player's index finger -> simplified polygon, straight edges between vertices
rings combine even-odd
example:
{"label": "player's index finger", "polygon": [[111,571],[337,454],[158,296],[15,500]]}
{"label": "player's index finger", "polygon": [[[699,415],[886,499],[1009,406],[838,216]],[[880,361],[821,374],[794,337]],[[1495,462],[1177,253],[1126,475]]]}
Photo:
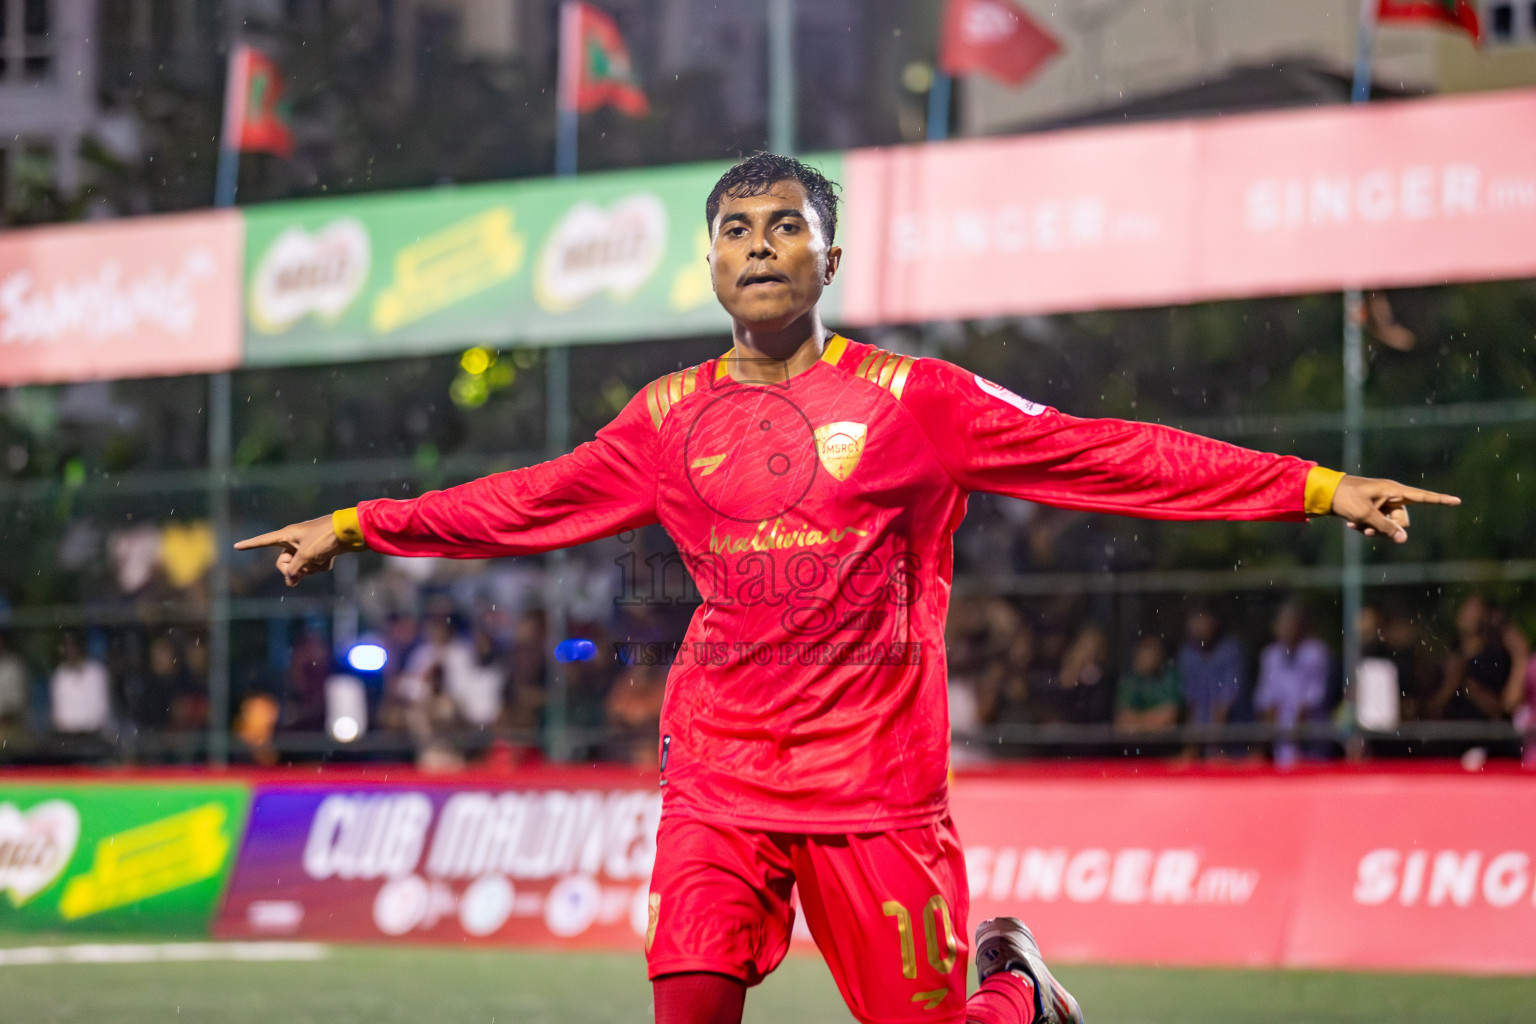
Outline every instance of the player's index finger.
{"label": "player's index finger", "polygon": [[237,550],[248,550],[263,547],[280,545],[284,543],[284,531],[278,530],[238,541],[232,546]]}
{"label": "player's index finger", "polygon": [[1402,490],[1404,500],[1416,503],[1451,505],[1458,505],[1462,502],[1459,497],[1442,493],[1404,486]]}

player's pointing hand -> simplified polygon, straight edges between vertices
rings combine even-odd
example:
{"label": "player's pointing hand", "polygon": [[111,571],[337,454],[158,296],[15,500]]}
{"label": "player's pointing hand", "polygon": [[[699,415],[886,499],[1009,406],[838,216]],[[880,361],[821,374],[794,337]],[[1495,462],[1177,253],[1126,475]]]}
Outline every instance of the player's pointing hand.
{"label": "player's pointing hand", "polygon": [[1384,535],[1400,544],[1408,540],[1407,529],[1410,523],[1407,505],[1414,504],[1460,505],[1461,498],[1405,485],[1389,479],[1346,476],[1340,482],[1333,499],[1332,512],[1347,521],[1351,528],[1360,530],[1367,536]]}
{"label": "player's pointing hand", "polygon": [[276,567],[283,576],[288,586],[293,586],[306,575],[330,570],[336,556],[348,550],[334,531],[332,516],[327,515],[304,522],[289,525],[277,530],[238,542],[233,546],[238,550],[249,550],[264,547],[278,547],[282,549],[276,560]]}

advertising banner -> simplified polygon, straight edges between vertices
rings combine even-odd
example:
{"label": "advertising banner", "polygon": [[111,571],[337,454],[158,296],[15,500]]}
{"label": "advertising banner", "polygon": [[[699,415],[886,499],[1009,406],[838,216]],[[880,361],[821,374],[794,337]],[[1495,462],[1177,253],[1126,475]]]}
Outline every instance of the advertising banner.
{"label": "advertising banner", "polygon": [[1028,312],[1163,304],[1189,297],[1197,130],[1190,121],[1168,125],[1077,131],[850,153],[845,163],[849,203],[843,319],[850,324],[895,323]]}
{"label": "advertising banner", "polygon": [[126,931],[193,935],[206,934],[237,849],[245,817],[247,789],[239,785],[143,784],[42,785],[0,784],[0,930]]}
{"label": "advertising banner", "polygon": [[[1008,913],[1029,922],[1051,958],[1066,962],[1504,972],[1536,972],[1536,792],[1536,778],[1420,772],[1193,775],[1148,769],[1140,775],[1005,773],[960,776],[952,787],[952,814],[966,849],[972,921]],[[652,778],[616,771],[545,771],[522,782],[258,785],[246,835],[214,933],[222,937],[480,943],[636,950],[643,942],[661,796]],[[797,949],[815,950],[801,918],[795,931]]]}
{"label": "advertising banner", "polygon": [[1503,93],[1071,131],[849,153],[844,164],[849,208],[842,321],[854,325],[1185,303],[1225,298],[1536,276],[1536,135],[1513,129],[1536,122],[1536,89]]}
{"label": "advertising banner", "polygon": [[[703,201],[726,164],[709,164],[344,199],[272,204],[247,211],[245,308],[247,364],[262,365],[384,357],[464,347],[624,340],[728,331],[728,320],[714,299],[705,262],[709,244]],[[835,172],[841,158],[819,160]]]}
{"label": "advertising banner", "polygon": [[662,797],[653,782],[628,773],[570,772],[533,785],[509,787],[440,784],[359,786],[261,786],[254,797],[250,826],[215,933],[226,938],[300,936],[319,939],[471,942],[638,949],[648,926],[648,888]]}
{"label": "advertising banner", "polygon": [[1511,128],[1536,123],[1536,90],[1511,93],[1213,120],[1199,124],[1199,210],[1190,227],[1199,235],[1192,275],[1192,298],[1424,284],[1536,276],[1536,133]]}
{"label": "advertising banner", "polygon": [[954,790],[953,815],[966,846],[974,920],[1009,913],[1030,922],[1048,955],[1065,961],[1525,973],[1536,971],[1536,782],[1529,777],[1396,773],[1320,774],[1286,778],[1273,775],[1199,778],[959,779]]}
{"label": "advertising banner", "polygon": [[1311,820],[1311,839],[1300,871],[1302,892],[1288,937],[1284,962],[1296,966],[1346,965],[1364,969],[1427,969],[1482,973],[1536,973],[1536,779],[1513,777],[1351,780],[1340,799],[1320,784]]}
{"label": "advertising banner", "polygon": [[1282,962],[1288,922],[1298,897],[1299,871],[1309,834],[1296,824],[1307,820],[1311,796],[1287,780],[1244,778],[1199,780],[965,780],[955,786],[953,814],[966,850],[974,921],[1003,914],[1021,917],[1033,928],[1051,957],[1069,961],[1270,966]]}
{"label": "advertising banner", "polygon": [[234,210],[8,232],[0,240],[0,386],[34,383],[223,371],[238,366],[241,352],[239,302],[242,221]]}

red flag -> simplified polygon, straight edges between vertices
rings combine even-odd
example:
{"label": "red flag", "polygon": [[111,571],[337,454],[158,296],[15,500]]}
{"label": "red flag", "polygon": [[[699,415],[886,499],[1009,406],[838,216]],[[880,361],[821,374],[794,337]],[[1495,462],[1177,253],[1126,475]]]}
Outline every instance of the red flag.
{"label": "red flag", "polygon": [[1018,85],[1033,75],[1061,49],[1057,40],[1008,0],[948,0],[940,50],[941,70],[953,75],[982,72],[1011,85]]}
{"label": "red flag", "polygon": [[245,44],[238,44],[230,62],[230,80],[227,87],[225,120],[227,137],[225,144],[238,151],[272,153],[286,158],[292,155],[294,144],[285,104],[282,100],[283,85],[279,65],[267,55]]}
{"label": "red flag", "polygon": [[1378,21],[1429,21],[1465,31],[1476,42],[1480,42],[1480,27],[1476,6],[1469,0],[1379,0]]}
{"label": "red flag", "polygon": [[650,112],[647,97],[637,82],[629,53],[615,20],[602,10],[579,0],[570,0],[562,5],[559,103],[563,109],[586,113],[610,104],[632,117],[642,117]]}

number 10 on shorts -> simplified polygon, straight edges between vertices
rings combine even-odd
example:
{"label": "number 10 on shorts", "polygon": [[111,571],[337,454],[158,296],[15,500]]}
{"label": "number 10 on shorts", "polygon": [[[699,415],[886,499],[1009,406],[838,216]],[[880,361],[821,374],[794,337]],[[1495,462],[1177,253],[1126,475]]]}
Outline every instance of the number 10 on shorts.
{"label": "number 10 on shorts", "polygon": [[[943,895],[933,895],[923,908],[922,915],[927,959],[930,966],[941,975],[948,975],[956,966],[959,945],[953,926],[952,913]],[[902,976],[907,979],[917,979],[917,962],[911,912],[898,901],[890,900],[882,904],[883,915],[895,918],[899,938],[902,961]]]}

